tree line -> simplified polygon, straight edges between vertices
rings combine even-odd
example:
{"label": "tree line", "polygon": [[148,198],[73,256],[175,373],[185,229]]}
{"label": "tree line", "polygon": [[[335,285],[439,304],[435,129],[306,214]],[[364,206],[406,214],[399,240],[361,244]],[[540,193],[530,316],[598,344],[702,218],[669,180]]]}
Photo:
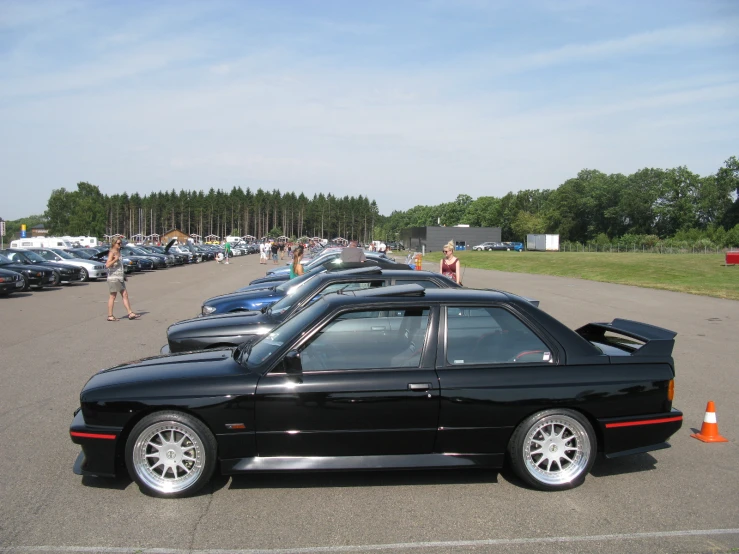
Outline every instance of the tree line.
{"label": "tree line", "polygon": [[196,234],[202,237],[213,235],[221,237],[250,235],[257,238],[286,235],[290,237],[317,236],[324,238],[341,237],[366,241],[370,240],[372,229],[379,216],[376,202],[364,196],[335,196],[331,194],[317,194],[310,199],[303,194],[288,192],[243,189],[235,186],[230,192],[212,188],[206,193],[199,191],[159,192],[141,196],[137,193],[108,195],[102,194],[97,186],[81,181],[74,192],[62,188],[54,190],[49,199],[45,215],[49,231],[53,234],[101,236],[119,234],[129,237],[139,234],[146,236],[154,234],[161,235],[173,229],[178,229],[188,235]]}
{"label": "tree line", "polygon": [[125,236],[163,234],[176,227],[186,234],[228,236],[317,236],[329,239],[340,236],[361,241],[398,239],[402,228],[417,226],[468,224],[472,226],[501,227],[503,240],[523,240],[528,233],[557,233],[562,242],[606,244],[610,241],[653,242],[673,238],[686,241],[709,240],[718,246],[739,245],[739,159],[731,157],[713,175],[699,176],[683,166],[671,169],[646,168],[629,175],[606,173],[586,168],[554,190],[529,189],[509,193],[501,197],[458,195],[454,201],[431,206],[423,205],[381,216],[375,201],[361,195],[357,197],[316,194],[311,199],[300,193],[233,188],[228,192],[222,190],[157,192],[149,195],[127,194],[104,195],[94,184],[79,182],[76,190],[55,189],[49,198],[45,214],[6,222],[6,237],[10,238],[19,231],[21,222],[31,225],[44,222],[52,234],[104,236],[118,233]]}
{"label": "tree line", "polygon": [[561,241],[585,243],[596,241],[603,243],[626,236],[648,237],[652,241],[674,237],[694,237],[707,238],[717,243],[734,241],[732,245],[739,245],[739,159],[731,156],[715,174],[701,177],[683,166],[672,169],[645,168],[630,175],[604,173],[597,170],[585,169],[553,190],[528,189],[509,193],[502,197],[483,196],[476,199],[461,193],[454,201],[433,206],[419,205],[405,211],[396,211],[379,221],[380,235],[398,239],[400,230],[406,227],[468,224],[472,226],[501,227],[503,240],[523,241],[528,233],[559,233]]}

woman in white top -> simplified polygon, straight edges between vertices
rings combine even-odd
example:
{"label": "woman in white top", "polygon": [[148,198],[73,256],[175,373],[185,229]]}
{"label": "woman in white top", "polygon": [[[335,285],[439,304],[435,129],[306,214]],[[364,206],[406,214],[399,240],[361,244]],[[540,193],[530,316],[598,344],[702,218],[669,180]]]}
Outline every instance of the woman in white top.
{"label": "woman in white top", "polygon": [[121,259],[120,249],[122,245],[121,239],[115,239],[110,248],[106,265],[108,272],[107,282],[109,290],[108,309],[108,316],[107,321],[117,321],[117,318],[113,315],[113,311],[115,299],[118,293],[120,293],[125,307],[128,312],[128,320],[138,319],[140,315],[133,312],[130,306],[125,283],[125,274]]}

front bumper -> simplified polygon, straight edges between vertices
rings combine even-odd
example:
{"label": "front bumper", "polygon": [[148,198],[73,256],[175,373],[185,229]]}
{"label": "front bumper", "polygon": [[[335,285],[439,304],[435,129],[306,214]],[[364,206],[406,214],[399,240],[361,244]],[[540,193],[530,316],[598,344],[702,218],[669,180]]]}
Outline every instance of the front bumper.
{"label": "front bumper", "polygon": [[89,269],[88,272],[89,277],[92,279],[107,278],[107,270],[103,269]]}
{"label": "front bumper", "polygon": [[70,437],[72,442],[81,446],[83,459],[78,458],[75,464],[75,473],[86,475],[112,477],[116,476],[116,456],[118,441],[123,428],[92,426],[86,424],[81,409],[78,409],[70,427]]}

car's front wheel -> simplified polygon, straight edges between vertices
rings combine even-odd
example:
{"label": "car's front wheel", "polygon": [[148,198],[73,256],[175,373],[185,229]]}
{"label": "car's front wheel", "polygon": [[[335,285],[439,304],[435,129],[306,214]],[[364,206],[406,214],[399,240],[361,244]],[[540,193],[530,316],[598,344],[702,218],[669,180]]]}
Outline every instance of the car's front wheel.
{"label": "car's front wheel", "polygon": [[141,420],[132,430],[126,444],[126,463],[129,474],[144,492],[153,496],[164,498],[177,498],[192,495],[209,481],[215,468],[217,447],[213,434],[201,421],[185,413],[173,411],[151,413]]}
{"label": "car's front wheel", "polygon": [[591,425],[585,416],[572,410],[560,409],[539,412],[529,417],[518,426],[510,441],[508,451],[512,467],[519,477],[534,488],[551,491],[575,488],[581,484],[592,467],[597,451],[597,440]]}
{"label": "car's front wheel", "polygon": [[59,286],[61,283],[61,276],[59,272],[57,271],[53,271],[52,277],[49,282],[49,286],[54,287]]}
{"label": "car's front wheel", "polygon": [[81,276],[81,280],[82,282],[86,282],[90,280],[89,273],[85,268],[80,268]]}

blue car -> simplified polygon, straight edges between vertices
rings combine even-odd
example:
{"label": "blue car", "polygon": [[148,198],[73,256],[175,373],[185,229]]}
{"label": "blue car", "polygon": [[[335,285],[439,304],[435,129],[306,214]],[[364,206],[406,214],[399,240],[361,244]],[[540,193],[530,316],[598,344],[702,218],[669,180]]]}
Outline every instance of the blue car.
{"label": "blue car", "polygon": [[254,290],[235,292],[210,298],[204,302],[201,308],[201,315],[205,316],[248,311],[260,311],[295,291],[306,281],[311,278],[313,274],[305,274],[294,279],[282,282],[266,288],[258,288]]}

